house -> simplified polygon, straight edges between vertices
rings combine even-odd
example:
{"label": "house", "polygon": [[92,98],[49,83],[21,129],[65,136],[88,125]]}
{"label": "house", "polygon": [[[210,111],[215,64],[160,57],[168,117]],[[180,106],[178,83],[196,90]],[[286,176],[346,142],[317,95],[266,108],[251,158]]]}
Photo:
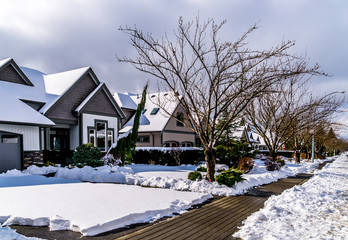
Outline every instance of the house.
{"label": "house", "polygon": [[121,109],[104,83],[100,82],[91,67],[86,67],[53,74],[46,74],[33,69],[18,66],[12,58],[0,60],[0,173],[13,168],[22,169],[35,162],[43,162],[43,150],[55,150],[61,154],[63,163],[71,151],[81,144],[90,142],[105,152],[117,138],[119,121],[125,117]]}
{"label": "house", "polygon": [[254,150],[267,150],[267,147],[264,140],[258,133],[254,126],[251,125],[246,123],[244,119],[239,119],[241,120],[236,121],[233,128],[230,132],[230,136],[232,139],[246,143]]}
{"label": "house", "polygon": [[[141,115],[138,133],[138,141],[136,145],[138,147],[193,147],[195,142],[195,132],[183,124],[183,121],[187,123],[187,115],[183,108],[175,98],[173,92],[162,92],[158,93],[147,94],[145,108]],[[116,101],[124,112],[127,117],[127,119],[119,133],[124,133],[128,131],[132,128],[134,120],[134,114],[137,106],[140,102],[141,96],[136,94],[124,93],[126,94],[115,93],[114,96]],[[158,104],[162,105],[160,108]]]}

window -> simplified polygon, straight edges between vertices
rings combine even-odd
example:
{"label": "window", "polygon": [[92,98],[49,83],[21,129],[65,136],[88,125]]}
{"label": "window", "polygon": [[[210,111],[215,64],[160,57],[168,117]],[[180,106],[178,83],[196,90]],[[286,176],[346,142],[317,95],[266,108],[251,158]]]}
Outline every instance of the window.
{"label": "window", "polygon": [[169,141],[165,142],[165,147],[179,147],[179,143],[175,141]]}
{"label": "window", "polygon": [[96,120],[95,122],[95,126],[91,126],[87,128],[87,134],[88,142],[99,148],[102,151],[107,151],[111,146],[114,142],[114,130],[113,128],[109,129],[108,126],[107,121]]}
{"label": "window", "polygon": [[94,146],[95,144],[95,129],[90,129],[88,130],[89,138],[88,142],[93,144]]}
{"label": "window", "polygon": [[191,142],[183,142],[179,145],[182,147],[193,147],[193,143]]}
{"label": "window", "polygon": [[178,112],[176,116],[177,120],[176,122],[176,126],[182,127],[184,126],[183,121],[184,123],[184,114],[180,112]]}
{"label": "window", "polygon": [[140,142],[150,142],[150,137],[148,136],[138,136],[138,137],[137,141]]}
{"label": "window", "polygon": [[112,147],[111,146],[113,143],[114,135],[114,131],[109,129],[108,131],[107,129],[107,135],[108,147]]}
{"label": "window", "polygon": [[14,143],[14,144],[18,143],[18,136],[14,135],[2,135],[1,142],[4,143]]}
{"label": "window", "polygon": [[148,109],[144,109],[143,111],[142,109],[142,114],[144,114],[147,110]]}
{"label": "window", "polygon": [[156,115],[158,113],[159,109],[160,108],[154,108],[151,112],[150,114],[152,115]]}
{"label": "window", "polygon": [[97,140],[97,147],[102,151],[106,151],[106,123],[104,122],[96,122]]}

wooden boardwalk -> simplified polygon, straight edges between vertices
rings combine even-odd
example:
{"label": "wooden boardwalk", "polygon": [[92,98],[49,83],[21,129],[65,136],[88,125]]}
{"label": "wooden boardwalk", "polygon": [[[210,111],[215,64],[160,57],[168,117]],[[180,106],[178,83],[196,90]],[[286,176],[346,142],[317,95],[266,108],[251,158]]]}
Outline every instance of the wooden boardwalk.
{"label": "wooden boardwalk", "polygon": [[225,197],[221,198],[199,208],[142,229],[116,239],[120,239],[134,240],[143,239],[160,240],[164,239],[168,240],[181,239],[234,239],[231,235],[236,231],[238,226],[250,215],[264,206],[264,202],[272,195],[279,194],[285,190],[299,184],[302,184],[313,175],[307,174],[301,174],[296,177],[282,179],[277,182],[266,185],[253,189],[246,195],[241,196]]}

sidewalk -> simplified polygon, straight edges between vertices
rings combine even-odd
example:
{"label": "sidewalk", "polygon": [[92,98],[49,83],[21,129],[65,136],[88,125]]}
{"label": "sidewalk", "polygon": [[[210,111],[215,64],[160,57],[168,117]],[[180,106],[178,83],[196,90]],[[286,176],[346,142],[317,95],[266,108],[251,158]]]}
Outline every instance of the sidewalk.
{"label": "sidewalk", "polygon": [[[70,231],[49,231],[49,227],[12,226],[19,233],[29,237],[37,237],[51,240],[56,239],[82,239],[94,240],[129,239],[234,239],[231,236],[249,215],[263,207],[265,202],[270,196],[281,194],[284,190],[303,183],[309,179],[312,175],[308,174],[300,174],[295,177],[286,178],[270,184],[261,186],[251,190],[246,195],[229,197],[219,197],[212,200],[212,202],[178,216],[164,220],[160,220],[154,223],[133,225],[129,228],[119,229],[93,237],[83,237],[78,233]],[[328,162],[319,165],[320,169]]]}

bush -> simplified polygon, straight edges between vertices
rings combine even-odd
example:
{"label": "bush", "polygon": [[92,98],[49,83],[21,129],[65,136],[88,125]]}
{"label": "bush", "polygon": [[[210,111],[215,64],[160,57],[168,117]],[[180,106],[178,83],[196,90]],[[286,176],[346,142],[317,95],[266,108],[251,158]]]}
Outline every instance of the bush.
{"label": "bush", "polygon": [[279,162],[275,161],[273,161],[269,158],[267,158],[264,162],[265,165],[267,170],[270,171],[280,170],[281,166],[281,164]]}
{"label": "bush", "polygon": [[244,173],[248,173],[253,167],[254,163],[253,159],[248,157],[243,157],[245,158],[240,158],[239,161],[238,168],[236,168]]}
{"label": "bush", "polygon": [[194,181],[198,180],[197,179],[201,180],[202,178],[202,176],[200,172],[196,171],[192,172],[191,171],[188,175],[188,179]]}
{"label": "bush", "polygon": [[203,166],[201,166],[197,168],[196,171],[205,172],[207,172],[207,168]]}
{"label": "bush", "polygon": [[285,164],[285,160],[283,159],[277,159],[276,162],[278,163],[282,166],[286,165]]}
{"label": "bush", "polygon": [[99,148],[95,147],[94,146],[93,144],[89,143],[88,144],[84,144],[76,148],[76,149],[73,155],[73,159],[74,165],[80,167],[87,166],[96,167],[104,165],[104,162],[100,160],[101,156],[101,152]]}
{"label": "bush", "polygon": [[102,159],[103,163],[104,161],[104,165],[106,165],[113,166],[122,164],[122,161],[119,159],[115,159],[113,155],[111,154],[106,154]]}
{"label": "bush", "polygon": [[233,187],[236,182],[240,182],[244,180],[242,177],[241,177],[243,173],[240,171],[230,168],[229,170],[223,171],[215,178],[217,182],[221,185],[225,185],[229,187]]}

